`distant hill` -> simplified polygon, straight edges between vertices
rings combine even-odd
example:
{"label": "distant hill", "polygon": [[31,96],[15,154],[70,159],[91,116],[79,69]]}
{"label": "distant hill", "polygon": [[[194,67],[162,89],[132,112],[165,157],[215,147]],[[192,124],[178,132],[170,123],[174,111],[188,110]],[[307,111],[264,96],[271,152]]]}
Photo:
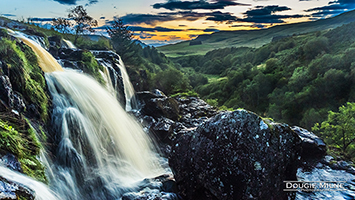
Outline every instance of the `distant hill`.
{"label": "distant hill", "polygon": [[339,15],[333,18],[323,19],[315,21],[290,24],[275,26],[268,29],[254,30],[230,31],[224,31],[218,32],[208,35],[202,35],[195,39],[203,43],[200,45],[190,45],[190,41],[186,41],[175,44],[159,47],[157,49],[169,57],[175,57],[189,55],[203,55],[209,51],[219,48],[232,47],[252,47],[257,48],[272,41],[273,38],[279,38],[305,33],[330,29],[333,29],[339,26],[355,21],[355,10],[353,10]]}

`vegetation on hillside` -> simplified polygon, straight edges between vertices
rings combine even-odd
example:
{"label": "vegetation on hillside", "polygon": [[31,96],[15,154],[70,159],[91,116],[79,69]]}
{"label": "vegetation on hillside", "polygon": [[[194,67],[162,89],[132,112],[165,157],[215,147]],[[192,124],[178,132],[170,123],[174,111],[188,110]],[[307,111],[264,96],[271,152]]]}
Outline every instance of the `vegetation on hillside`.
{"label": "vegetation on hillside", "polygon": [[335,112],[329,111],[328,118],[320,124],[316,123],[312,130],[322,136],[322,137],[330,146],[340,150],[347,156],[354,157],[355,153],[355,137],[354,133],[355,121],[355,103],[349,103],[349,102],[345,105],[339,107],[339,112]]}
{"label": "vegetation on hillside", "polygon": [[1,60],[6,62],[8,69],[2,69],[2,73],[3,73],[9,76],[14,90],[22,94],[25,101],[29,102],[29,104],[33,104],[39,112],[41,119],[47,120],[48,116],[48,96],[46,92],[45,93],[46,88],[44,76],[42,71],[38,64],[37,57],[30,47],[20,42],[15,40],[13,41],[8,38],[4,30],[2,31],[3,37],[0,36],[0,43],[2,44],[0,47],[0,56]]}
{"label": "vegetation on hillside", "polygon": [[298,125],[308,128],[326,119],[327,111],[336,110],[339,106],[355,99],[355,88],[354,84],[355,78],[355,38],[352,33],[355,27],[355,23],[351,23],[329,31],[316,32],[288,37],[275,41],[256,49],[247,47],[218,49],[209,52],[203,56],[188,56],[176,58],[173,60],[180,65],[180,70],[189,74],[190,83],[201,97],[205,99],[216,99],[219,106],[236,109],[240,107],[248,109],[258,113],[263,116],[271,117],[278,121],[282,121],[294,125]]}
{"label": "vegetation on hillside", "polygon": [[[192,88],[187,77],[183,73],[176,69],[175,64],[163,54],[158,52],[156,48],[148,46],[143,48],[143,47],[133,39],[133,34],[127,25],[125,25],[121,19],[117,18],[113,23],[111,27],[107,29],[108,34],[110,35],[113,48],[119,54],[126,65],[132,81],[137,81],[140,79],[146,79],[147,84],[142,88],[135,88],[139,90],[147,90],[157,88],[161,90],[166,94],[171,94],[185,92],[189,92]],[[147,77],[142,77],[143,74],[147,74]],[[143,69],[144,73],[141,73]]]}
{"label": "vegetation on hillside", "polygon": [[[19,113],[15,112],[8,108],[3,107],[0,113],[0,154],[3,155],[10,153],[16,156],[21,164],[21,167],[24,173],[42,182],[46,182],[45,174],[43,165],[37,160],[41,146],[36,137],[35,131],[20,113],[25,113],[27,117],[36,119],[43,122],[48,119],[49,98],[46,92],[46,86],[44,77],[42,71],[38,65],[37,58],[31,48],[19,41],[11,39],[7,34],[7,30],[0,29],[0,60],[1,64],[0,73],[4,81],[7,77],[12,86],[12,92],[24,101],[26,105],[31,105],[21,110],[17,110]],[[7,99],[6,95],[12,95],[11,94],[3,94]],[[6,104],[9,102],[2,102]]]}

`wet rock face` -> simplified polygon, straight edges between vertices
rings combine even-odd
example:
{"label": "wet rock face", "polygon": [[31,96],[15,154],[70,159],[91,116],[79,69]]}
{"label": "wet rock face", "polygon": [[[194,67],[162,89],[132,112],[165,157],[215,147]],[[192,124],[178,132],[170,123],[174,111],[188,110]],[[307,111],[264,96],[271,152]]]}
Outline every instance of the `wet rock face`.
{"label": "wet rock face", "polygon": [[14,101],[14,97],[11,83],[9,77],[5,75],[1,76],[0,77],[0,94],[1,104],[6,107],[9,108],[13,107]]}
{"label": "wet rock face", "polygon": [[203,100],[196,97],[181,97],[176,99],[179,103],[180,112],[182,117],[180,121],[181,121],[181,123],[188,128],[192,128],[198,126],[204,122],[209,118],[217,114],[218,113],[216,109],[208,104],[204,101]]}
{"label": "wet rock face", "polygon": [[[195,128],[206,121],[212,116],[216,115],[217,113],[216,109],[197,97],[182,97],[170,98],[166,96],[159,90],[155,90],[151,92],[148,91],[138,92],[137,97],[141,107],[138,112],[133,113],[140,121],[147,131],[148,129],[156,138],[159,144],[163,143],[169,145],[171,145],[176,135],[185,133],[185,132]],[[166,149],[165,145],[162,147]]]}
{"label": "wet rock face", "polygon": [[320,138],[313,133],[308,131],[308,130],[301,128],[297,126],[294,126],[290,128],[297,133],[300,138],[301,138],[302,142],[302,150],[303,148],[302,154],[302,158],[310,158],[321,157],[325,155],[327,150],[326,145],[321,138]]}
{"label": "wet rock face", "polygon": [[301,150],[301,140],[286,124],[271,124],[270,127],[259,117],[255,114],[244,110],[238,110],[233,112],[224,112],[217,115],[198,127],[195,131],[187,132],[183,134],[179,134],[174,142],[169,160],[169,164],[173,171],[178,187],[180,194],[187,199],[195,200],[204,199],[247,199],[255,197],[261,199],[286,199],[293,194],[283,192],[283,180],[296,180],[297,165]]}
{"label": "wet rock face", "polygon": [[18,160],[13,154],[8,153],[3,156],[0,156],[0,163],[1,163],[8,168],[14,171],[22,172],[22,170],[20,162]]}
{"label": "wet rock face", "polygon": [[3,75],[1,76],[0,77],[0,111],[4,112],[9,110],[14,109],[20,112],[23,112],[26,108],[26,106],[21,96],[21,95],[14,91],[13,90],[12,85],[8,76],[7,75]]}
{"label": "wet rock face", "polygon": [[148,91],[143,91],[145,92],[139,92],[136,94],[139,102],[141,106],[141,114],[146,115],[154,117],[154,118],[165,117],[175,121],[178,121],[179,117],[179,107],[178,103],[175,99],[168,97],[164,95],[159,95]]}
{"label": "wet rock face", "polygon": [[163,175],[158,177],[150,179],[146,179],[140,182],[136,188],[137,192],[128,192],[122,195],[122,200],[178,200],[182,199],[176,194],[173,192],[176,192],[176,184],[175,182],[170,175]]}
{"label": "wet rock face", "polygon": [[25,199],[29,200],[33,200],[35,199],[34,195],[35,195],[33,191],[26,187],[9,181],[0,177],[0,199],[13,200],[11,199],[16,200],[18,199],[18,196],[20,196]]}

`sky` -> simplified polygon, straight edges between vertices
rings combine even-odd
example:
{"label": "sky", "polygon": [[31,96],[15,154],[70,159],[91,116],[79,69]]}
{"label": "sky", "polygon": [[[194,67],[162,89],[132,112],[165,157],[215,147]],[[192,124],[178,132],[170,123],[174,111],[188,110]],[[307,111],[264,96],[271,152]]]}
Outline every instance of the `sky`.
{"label": "sky", "polygon": [[266,28],[280,24],[301,22],[320,19],[334,16],[347,11],[355,9],[355,0],[239,0],[0,0],[0,15],[13,19],[24,20],[31,18],[33,22],[44,24],[49,22],[54,18],[63,17],[67,17],[68,11],[78,5],[84,5],[89,15],[98,20],[99,25],[96,29],[98,34],[105,34],[105,27],[109,26],[114,19],[118,17],[122,19],[134,32],[136,38],[142,40],[144,43],[156,46],[171,43],[175,43],[180,41],[193,39],[202,34],[209,34],[220,31],[245,30]]}

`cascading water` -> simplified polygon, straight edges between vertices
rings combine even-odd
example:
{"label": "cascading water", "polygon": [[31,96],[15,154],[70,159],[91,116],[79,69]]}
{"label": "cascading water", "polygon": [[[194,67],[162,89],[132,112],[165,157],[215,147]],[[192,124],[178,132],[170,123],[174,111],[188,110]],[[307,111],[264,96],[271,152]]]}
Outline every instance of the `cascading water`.
{"label": "cascading water", "polygon": [[124,64],[121,58],[119,60],[119,67],[121,71],[122,76],[124,84],[124,89],[126,97],[126,110],[128,111],[132,109],[133,108],[137,108],[137,104],[134,98],[135,92],[132,83],[131,83],[127,72]]}
{"label": "cascading water", "polygon": [[71,41],[63,39],[63,40],[67,46],[68,48],[73,49],[77,49],[77,48]]}
{"label": "cascading water", "polygon": [[[46,79],[51,93],[53,97],[53,102],[56,107],[53,113],[53,121],[54,127],[57,132],[55,142],[58,146],[56,149],[56,159],[51,162],[55,165],[53,171],[55,176],[60,176],[59,180],[63,181],[53,180],[54,184],[59,184],[54,187],[59,194],[67,194],[69,189],[69,192],[78,196],[72,199],[90,199],[90,196],[95,196],[95,199],[111,199],[108,197],[119,197],[122,193],[123,188],[129,188],[132,184],[145,177],[153,176],[159,174],[157,160],[151,152],[151,146],[148,138],[136,122],[128,116],[113,96],[93,79],[82,74],[72,71],[66,71],[64,72],[54,72],[46,75]],[[76,187],[67,188],[68,182],[73,183]],[[97,194],[98,189],[102,191],[103,194]]]}
{"label": "cascading water", "polygon": [[[124,89],[126,102],[126,106],[125,107],[126,111],[129,111],[137,108],[137,103],[134,97],[135,93],[132,83],[131,83],[125,66],[123,62],[120,57],[116,54],[118,56],[118,60],[116,57],[115,60],[118,64],[114,65],[119,68],[119,70],[121,73]],[[105,69],[109,71],[116,70],[112,67],[112,63],[106,61],[102,59],[98,59],[98,61]],[[118,87],[116,83],[118,78],[114,73],[109,73],[111,77],[107,77],[107,79],[113,79],[114,84],[112,85],[114,90],[117,91],[117,87]],[[93,54],[96,55],[100,54],[100,51],[92,51]]]}
{"label": "cascading water", "polygon": [[32,49],[36,54],[38,58],[39,65],[44,72],[63,71],[63,69],[57,61],[52,57],[50,53],[49,53],[38,43],[27,37],[26,36],[26,35],[20,32],[15,32],[11,30],[8,29],[9,34],[19,39],[32,48]]}
{"label": "cascading water", "polygon": [[36,200],[59,200],[58,196],[52,191],[44,184],[40,182],[34,180],[18,172],[13,171],[5,167],[1,166],[0,167],[0,176],[10,181],[19,183],[22,185],[24,185],[34,191]]}
{"label": "cascading water", "polygon": [[54,58],[33,41],[18,34],[13,34],[31,47],[41,59],[40,67],[46,72],[46,79],[53,101],[52,123],[55,134],[50,136],[51,141],[50,146],[46,147],[47,152],[43,152],[42,160],[47,168],[46,172],[51,188],[58,194],[60,199],[77,200],[87,199],[98,200],[108,200],[119,199],[123,193],[134,190],[137,182],[146,177],[153,177],[164,172],[158,164],[158,159],[153,152],[153,146],[149,138],[135,120],[125,112],[113,95],[92,78],[73,70],[63,70],[56,61],[55,67],[51,66]]}

